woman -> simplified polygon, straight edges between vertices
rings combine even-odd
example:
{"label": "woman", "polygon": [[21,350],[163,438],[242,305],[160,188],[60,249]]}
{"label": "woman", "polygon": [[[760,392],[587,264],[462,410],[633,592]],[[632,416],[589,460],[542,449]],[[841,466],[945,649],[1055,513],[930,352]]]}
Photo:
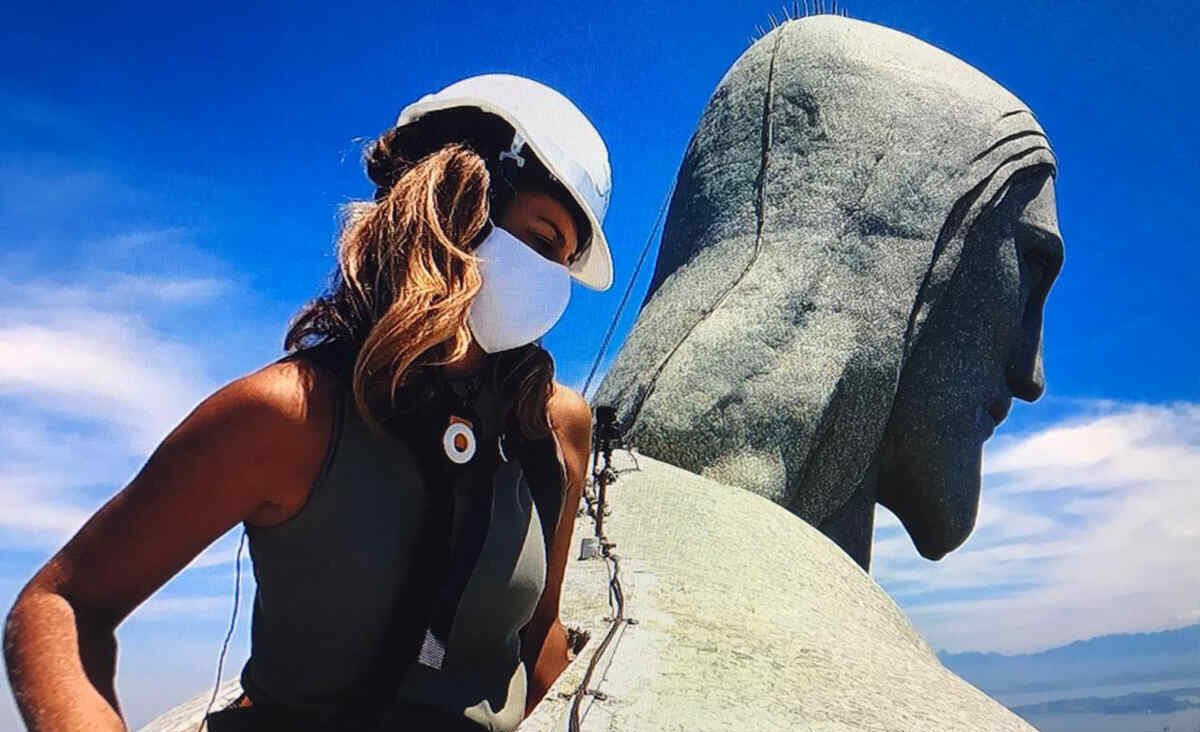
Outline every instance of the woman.
{"label": "woman", "polygon": [[258,583],[252,626],[252,653],[242,673],[243,699],[209,718],[211,729],[514,729],[567,663],[567,640],[557,617],[561,583],[590,446],[590,410],[580,395],[554,382],[552,359],[535,342],[565,309],[570,276],[597,290],[611,285],[611,261],[600,225],[611,189],[607,153],[595,129],[567,99],[536,82],[503,74],[467,79],[409,106],[367,152],[367,172],[378,187],[374,201],[351,205],[340,236],[338,268],[330,292],[306,306],[288,328],[285,357],[216,391],[167,436],[132,482],[105,505],[28,583],[9,614],[5,647],[12,687],[30,730],[124,730],[114,689],[116,626],[148,596],[238,521],[245,524]]}

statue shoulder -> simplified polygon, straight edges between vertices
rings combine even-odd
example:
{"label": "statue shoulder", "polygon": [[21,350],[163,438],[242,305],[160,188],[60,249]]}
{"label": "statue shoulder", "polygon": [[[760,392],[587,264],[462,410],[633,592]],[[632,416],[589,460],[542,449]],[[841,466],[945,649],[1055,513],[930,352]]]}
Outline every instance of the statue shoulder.
{"label": "statue shoulder", "polygon": [[[996,731],[1029,732],[1030,726],[946,669],[890,597],[842,550],[812,526],[766,498],[647,457],[613,454],[619,477],[610,491],[604,529],[620,557],[619,577],[626,616],[638,621],[615,636],[603,659],[604,677],[591,683],[608,697],[604,716],[587,715],[582,728],[640,732],[662,729],[665,720],[692,730],[763,729],[813,729],[846,731],[859,729]],[[563,623],[587,631],[593,639],[605,638],[611,624],[611,609],[607,602],[611,568],[596,560],[568,563],[562,602]],[[521,727],[540,732],[552,730],[566,712],[579,674],[564,674]],[[592,640],[574,661],[583,671],[600,644]],[[589,532],[589,517],[575,525],[575,533]]]}

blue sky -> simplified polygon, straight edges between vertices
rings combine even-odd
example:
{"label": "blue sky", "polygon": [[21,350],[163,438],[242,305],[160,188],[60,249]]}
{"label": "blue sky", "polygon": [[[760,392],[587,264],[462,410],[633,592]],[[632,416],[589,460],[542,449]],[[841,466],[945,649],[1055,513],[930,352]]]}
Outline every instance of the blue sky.
{"label": "blue sky", "polygon": [[[100,505],[131,478],[160,439],[207,393],[277,357],[288,317],[319,290],[330,270],[338,204],[370,194],[359,157],[363,140],[383,131],[407,102],[467,75],[501,70],[537,78],[570,96],[607,138],[614,172],[614,192],[606,227],[614,252],[618,284],[605,294],[576,287],[568,313],[546,340],[565,383],[581,384],[711,90],[777,5],[770,3],[528,3],[521,6],[460,2],[445,7],[415,4],[207,4],[33,5],[5,8],[0,32],[0,411],[0,506],[0,598],[7,606],[26,579]],[[935,646],[959,650],[1031,650],[1106,632],[1142,631],[1200,622],[1199,555],[1200,402],[1196,185],[1195,37],[1200,15],[1192,2],[1025,2],[1019,6],[931,0],[917,4],[863,0],[847,3],[850,16],[908,32],[969,62],[1026,101],[1047,131],[1059,160],[1057,191],[1067,264],[1050,297],[1045,320],[1048,395],[1036,405],[1019,404],[987,448],[981,524],[965,548],[934,565],[918,557],[891,518],[881,512],[874,574]],[[236,534],[229,534],[134,614],[121,628],[120,691],[135,727],[209,682],[230,609]],[[248,616],[243,613],[224,675],[234,673],[246,656]],[[653,263],[640,276],[615,341],[629,329]],[[0,701],[0,729],[18,728],[10,699]]]}

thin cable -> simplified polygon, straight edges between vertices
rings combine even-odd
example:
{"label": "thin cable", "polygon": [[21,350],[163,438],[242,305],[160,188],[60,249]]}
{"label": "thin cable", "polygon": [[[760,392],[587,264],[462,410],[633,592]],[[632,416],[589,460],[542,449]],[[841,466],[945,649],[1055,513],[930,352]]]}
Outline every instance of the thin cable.
{"label": "thin cable", "polygon": [[[622,622],[634,622],[624,617],[624,597],[619,577],[619,558],[610,551],[612,544],[601,534],[598,538],[607,570],[612,562],[609,578],[607,597],[610,607],[614,611],[611,625],[599,647],[592,657],[581,683],[574,693],[569,718],[569,732],[580,732],[580,706],[598,662],[604,653]],[[586,399],[587,392],[606,351],[637,280],[650,248],[662,223],[675,189],[674,182],[661,205],[653,227],[644,244],[636,265],[590,369],[581,392]],[[600,451],[597,441],[599,434],[593,434],[592,471],[593,483],[606,482],[615,476],[606,459],[604,468],[599,467]],[[605,508],[604,501],[594,501],[585,489],[584,496],[587,502],[587,512],[599,528]]]}
{"label": "thin cable", "polygon": [[[613,613],[610,627],[599,647],[591,658],[583,678],[574,693],[568,723],[569,732],[580,732],[580,708],[583,696],[589,693],[588,686],[597,665],[622,623],[635,624],[636,620],[624,617],[624,595],[619,576],[619,556],[610,551],[616,544],[609,541],[606,536],[600,534],[599,539],[603,557],[606,563],[606,574],[610,568],[607,598]],[[594,463],[593,480],[606,484],[615,479],[616,474],[610,464],[609,455],[605,453],[603,466],[598,466],[598,460]],[[599,501],[593,517],[599,527],[598,517],[602,517],[605,509],[604,501]],[[599,692],[591,691],[599,698],[605,698]],[[598,458],[601,450],[597,449],[594,454]]]}
{"label": "thin cable", "polygon": [[202,729],[215,701],[219,690],[224,661],[230,640],[235,629],[240,597],[241,565],[240,561],[246,537],[245,527],[243,528],[236,555],[235,586],[234,603],[230,626],[226,636],[219,656],[214,690],[199,724],[197,732]]}
{"label": "thin cable", "polygon": [[604,653],[620,625],[624,622],[631,622],[623,616],[623,598],[619,578],[619,564],[617,556],[609,554],[606,547],[604,559],[613,561],[613,574],[609,585],[610,601],[615,594],[617,605],[617,612],[604,639],[591,659],[580,685],[575,692],[570,712],[569,725],[569,732],[580,732],[579,708],[583,697],[588,691],[588,685],[597,664]]}
{"label": "thin cable", "polygon": [[[619,557],[609,550],[616,545],[608,541],[606,536],[600,534],[599,539],[604,560],[612,563],[608,586],[608,602],[614,611],[609,629],[600,645],[592,656],[580,684],[574,692],[568,720],[568,732],[581,732],[580,707],[584,696],[590,693],[602,699],[604,695],[588,689],[594,670],[622,623],[635,623],[624,616],[624,595],[619,575]],[[779,45],[778,37],[772,52],[764,104],[760,173],[757,189],[757,229],[754,249],[744,269],[720,298],[715,309],[742,280],[756,260],[760,250],[765,213],[765,185],[771,145],[773,88],[775,60]],[[585,396],[629,297],[647,253],[661,222],[674,191],[673,185],[645,244],[635,270],[586,380],[582,392]],[[601,469],[598,464],[599,453],[594,444],[593,461],[593,477],[596,482],[605,484],[616,477],[606,456],[605,464]],[[605,509],[604,501],[598,501],[594,507],[589,499],[589,512],[598,525]],[[651,382],[650,391],[666,363],[678,348],[677,343],[660,365]],[[627,428],[634,422],[647,394],[635,405],[633,418]]]}
{"label": "thin cable", "polygon": [[588,389],[608,347],[619,321],[648,253],[662,222],[674,192],[674,182],[661,206],[654,225],[644,244],[633,273],[625,290],[617,310],[604,337],[601,345],[593,362],[581,392],[586,400]]}
{"label": "thin cable", "polygon": [[756,232],[750,257],[739,274],[722,293],[713,305],[704,311],[701,315],[658,363],[646,387],[642,389],[627,417],[623,427],[627,434],[639,418],[641,409],[652,393],[667,364],[693,332],[724,304],[726,300],[748,274],[758,258],[761,251],[766,211],[766,188],[773,140],[774,120],[774,82],[776,59],[782,38],[782,27],[770,31],[777,34],[771,54],[766,83],[761,131],[760,154],[760,168],[756,185]]}

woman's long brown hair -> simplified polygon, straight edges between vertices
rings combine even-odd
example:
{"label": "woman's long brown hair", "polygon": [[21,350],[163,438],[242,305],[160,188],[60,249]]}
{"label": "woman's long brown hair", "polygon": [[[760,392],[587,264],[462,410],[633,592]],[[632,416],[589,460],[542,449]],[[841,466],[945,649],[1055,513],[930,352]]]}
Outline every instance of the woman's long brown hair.
{"label": "woman's long brown hair", "polygon": [[[288,353],[300,353],[321,345],[334,346],[345,362],[357,410],[371,429],[386,432],[384,424],[395,409],[398,390],[412,375],[464,357],[473,339],[467,325],[469,305],[482,284],[478,264],[472,252],[485,233],[495,195],[489,196],[492,177],[483,158],[464,143],[447,144],[412,162],[403,157],[398,130],[389,131],[369,146],[366,156],[369,176],[380,186],[374,201],[356,201],[345,206],[337,246],[337,264],[328,292],[307,303],[291,321],[283,345]],[[553,389],[553,361],[545,350],[534,344],[487,357],[507,414],[515,414],[526,437],[544,437],[549,427],[546,405]]]}

